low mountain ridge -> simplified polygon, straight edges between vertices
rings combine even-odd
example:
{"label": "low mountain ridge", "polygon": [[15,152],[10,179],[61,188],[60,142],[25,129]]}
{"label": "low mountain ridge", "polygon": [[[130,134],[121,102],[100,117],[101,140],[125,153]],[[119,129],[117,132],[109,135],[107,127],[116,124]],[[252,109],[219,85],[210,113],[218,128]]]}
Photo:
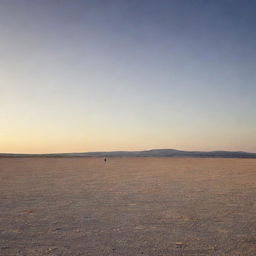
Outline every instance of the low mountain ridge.
{"label": "low mountain ridge", "polygon": [[27,154],[5,153],[0,153],[0,157],[195,157],[200,158],[209,157],[232,158],[256,158],[256,153],[245,152],[241,151],[185,151],[173,149],[150,149],[152,150],[134,151],[121,151],[99,152],[92,152],[70,153],[63,153],[41,154]]}

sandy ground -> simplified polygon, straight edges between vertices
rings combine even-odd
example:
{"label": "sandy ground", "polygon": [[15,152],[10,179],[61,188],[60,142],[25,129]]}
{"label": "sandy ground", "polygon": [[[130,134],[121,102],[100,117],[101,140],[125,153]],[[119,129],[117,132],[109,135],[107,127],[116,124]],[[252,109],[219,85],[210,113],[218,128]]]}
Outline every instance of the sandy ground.
{"label": "sandy ground", "polygon": [[0,159],[0,255],[75,255],[114,255],[178,256],[185,255],[205,255],[256,256],[256,159],[200,159],[178,158],[110,158],[105,165],[102,158],[44,159],[7,159]]}

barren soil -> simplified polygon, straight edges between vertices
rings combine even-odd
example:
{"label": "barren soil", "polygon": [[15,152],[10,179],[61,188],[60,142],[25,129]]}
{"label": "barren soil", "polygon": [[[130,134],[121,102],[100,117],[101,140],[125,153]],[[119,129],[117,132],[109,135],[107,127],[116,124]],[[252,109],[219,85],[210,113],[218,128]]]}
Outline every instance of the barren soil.
{"label": "barren soil", "polygon": [[75,256],[82,255],[100,256],[119,255],[171,256],[192,255],[203,256],[207,255],[256,256],[256,159],[211,159],[167,158],[111,158],[105,163],[102,158],[27,158],[22,159],[2,158],[0,162],[0,255],[40,255],[44,256],[51,255]]}

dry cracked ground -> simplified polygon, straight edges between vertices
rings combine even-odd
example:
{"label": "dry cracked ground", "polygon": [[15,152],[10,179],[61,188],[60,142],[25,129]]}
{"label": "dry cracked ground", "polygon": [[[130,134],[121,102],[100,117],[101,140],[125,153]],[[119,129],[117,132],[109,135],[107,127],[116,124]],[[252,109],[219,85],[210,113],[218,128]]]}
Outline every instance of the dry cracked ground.
{"label": "dry cracked ground", "polygon": [[68,256],[89,255],[94,256],[117,255],[174,256],[207,255],[256,256],[256,159],[211,159],[167,158],[111,158],[105,163],[102,158],[27,158],[22,159],[2,158],[0,162],[0,256],[23,255],[55,255]]}

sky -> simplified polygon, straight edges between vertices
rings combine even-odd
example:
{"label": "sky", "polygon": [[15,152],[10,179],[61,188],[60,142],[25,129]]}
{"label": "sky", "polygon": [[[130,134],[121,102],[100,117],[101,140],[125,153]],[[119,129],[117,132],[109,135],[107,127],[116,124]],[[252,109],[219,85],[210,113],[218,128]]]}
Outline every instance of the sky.
{"label": "sky", "polygon": [[38,153],[128,150],[139,150],[157,148],[172,148],[184,150],[238,150],[256,152],[256,49],[256,1],[250,0],[124,0],[0,0],[0,152],[21,153]]}

